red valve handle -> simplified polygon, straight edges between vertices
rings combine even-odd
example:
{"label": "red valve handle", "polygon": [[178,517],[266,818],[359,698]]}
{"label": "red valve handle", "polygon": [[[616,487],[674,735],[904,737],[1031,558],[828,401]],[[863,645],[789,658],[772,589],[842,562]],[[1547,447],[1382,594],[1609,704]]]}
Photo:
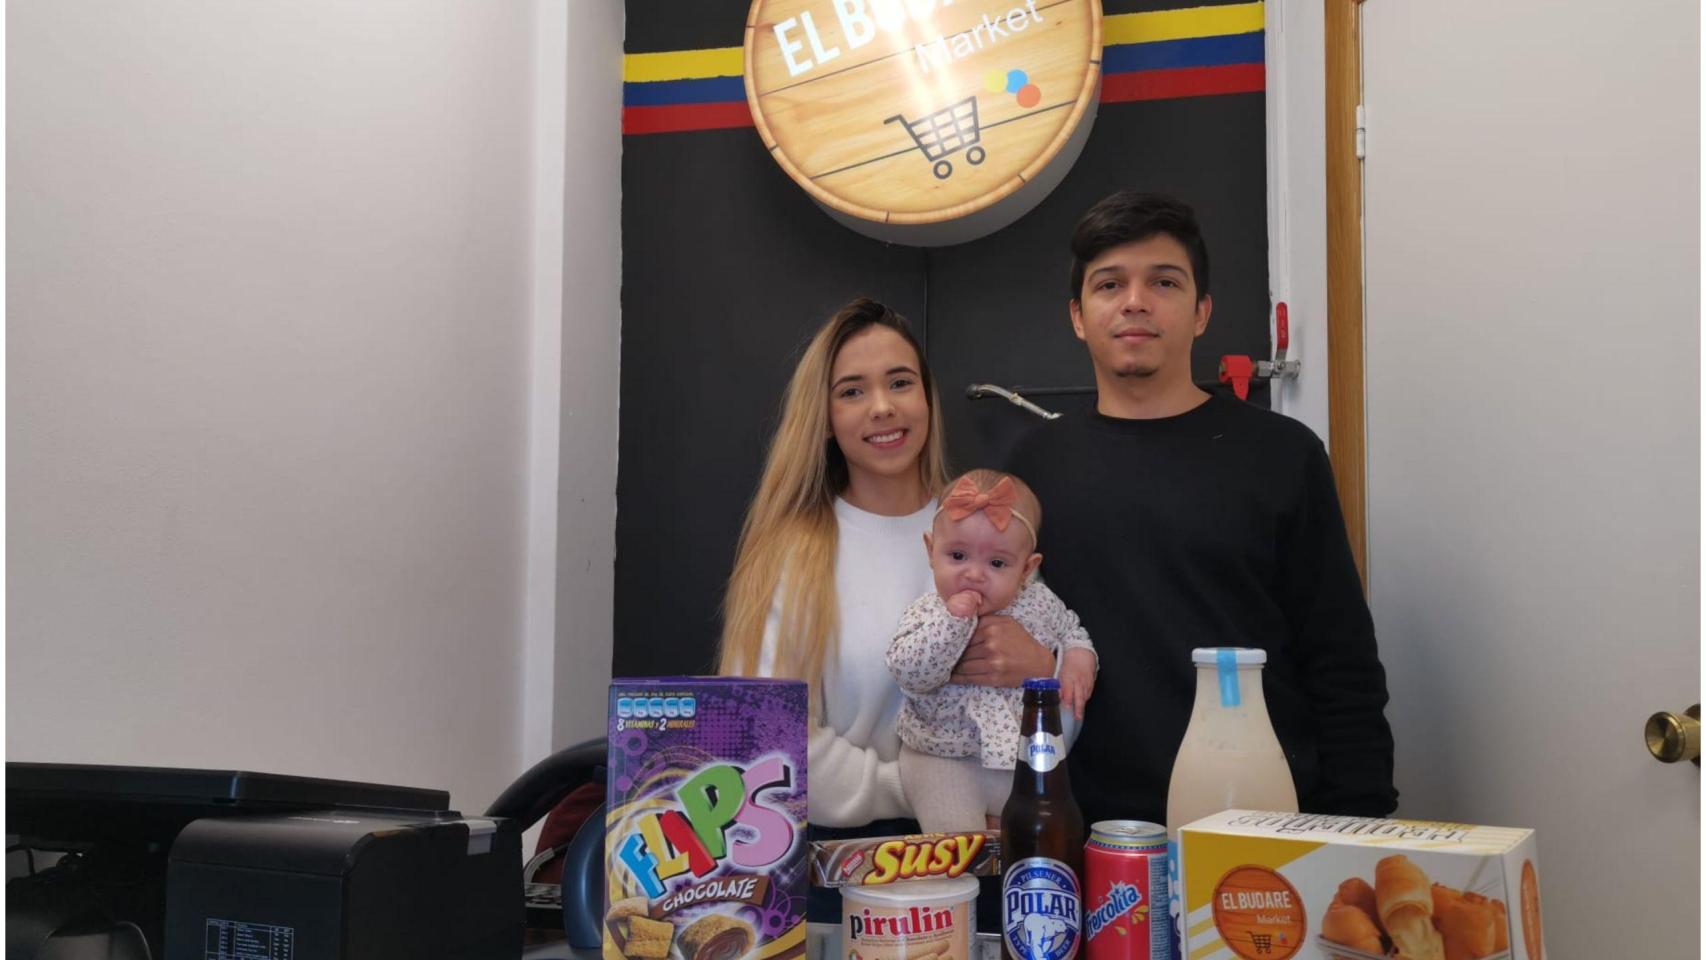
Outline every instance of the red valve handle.
{"label": "red valve handle", "polygon": [[1283,353],[1289,348],[1288,306],[1284,301],[1276,303],[1275,314],[1276,342],[1277,350]]}
{"label": "red valve handle", "polygon": [[1230,383],[1236,396],[1241,400],[1247,400],[1248,396],[1249,383],[1255,372],[1255,364],[1249,356],[1241,355],[1226,355],[1221,358],[1219,368],[1219,383]]}

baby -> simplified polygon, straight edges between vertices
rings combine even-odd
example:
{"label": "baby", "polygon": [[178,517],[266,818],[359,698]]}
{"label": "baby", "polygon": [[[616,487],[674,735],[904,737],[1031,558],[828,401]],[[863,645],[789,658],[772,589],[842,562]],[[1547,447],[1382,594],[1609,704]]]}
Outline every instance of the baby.
{"label": "baby", "polygon": [[937,588],[908,606],[887,653],[887,665],[907,697],[896,722],[902,745],[899,765],[903,790],[925,833],[984,830],[990,817],[998,817],[1010,791],[1019,744],[1020,690],[948,682],[981,616],[1000,614],[1012,617],[1037,641],[1056,653],[1063,701],[1079,720],[1093,686],[1098,660],[1079,620],[1050,589],[1032,578],[1043,557],[1035,551],[1041,504],[1020,479],[995,470],[973,470],[953,483],[924,540]]}

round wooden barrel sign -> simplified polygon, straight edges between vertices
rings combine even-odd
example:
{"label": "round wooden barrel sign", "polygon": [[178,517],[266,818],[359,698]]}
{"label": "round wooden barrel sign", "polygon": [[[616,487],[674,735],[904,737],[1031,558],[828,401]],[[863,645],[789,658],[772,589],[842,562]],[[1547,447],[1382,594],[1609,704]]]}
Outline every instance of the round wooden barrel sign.
{"label": "round wooden barrel sign", "polygon": [[745,29],[745,85],[748,102],[763,142],[790,177],[843,223],[882,239],[924,245],[958,242],[998,229],[1036,204],[1059,181],[1076,157],[1092,122],[1100,78],[1102,16],[1099,0],[754,0]]}

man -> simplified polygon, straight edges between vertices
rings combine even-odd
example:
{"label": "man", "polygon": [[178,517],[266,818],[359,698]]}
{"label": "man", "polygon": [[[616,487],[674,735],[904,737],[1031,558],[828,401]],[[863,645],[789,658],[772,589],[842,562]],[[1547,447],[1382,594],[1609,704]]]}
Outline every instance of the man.
{"label": "man", "polygon": [[1088,821],[1126,817],[1164,823],[1171,765],[1189,720],[1196,681],[1192,647],[1239,646],[1266,650],[1265,697],[1305,812],[1386,816],[1396,807],[1385,678],[1324,447],[1305,425],[1257,407],[1197,389],[1191,377],[1191,346],[1210,320],[1209,259],[1193,210],[1172,198],[1123,192],[1096,203],[1075,228],[1069,311],[1073,330],[1089,349],[1098,391],[1092,406],[1039,429],[1020,444],[1009,468],[1035,488],[1045,512],[1039,549],[1047,582],[1080,617],[1101,655],[1101,671],[1070,763],[1075,793]]}

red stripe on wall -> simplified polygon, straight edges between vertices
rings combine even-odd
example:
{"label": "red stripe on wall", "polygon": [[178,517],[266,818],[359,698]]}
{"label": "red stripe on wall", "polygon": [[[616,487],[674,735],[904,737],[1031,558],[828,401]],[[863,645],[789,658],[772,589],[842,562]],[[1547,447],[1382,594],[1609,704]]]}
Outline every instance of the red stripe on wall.
{"label": "red stripe on wall", "polygon": [[[1184,98],[1198,96],[1258,92],[1265,90],[1265,65],[1259,63],[1146,71],[1104,75],[1102,83],[1101,102],[1124,102]],[[745,101],[733,102],[625,107],[623,111],[623,134],[636,135],[750,127],[754,124]]]}
{"label": "red stripe on wall", "polygon": [[700,130],[750,127],[754,124],[746,101],[731,102],[653,106],[633,106],[623,108],[623,134],[649,134]]}
{"label": "red stripe on wall", "polygon": [[1100,98],[1102,102],[1122,102],[1182,98],[1197,96],[1257,92],[1265,90],[1265,64],[1257,63],[1147,71],[1104,75]]}

